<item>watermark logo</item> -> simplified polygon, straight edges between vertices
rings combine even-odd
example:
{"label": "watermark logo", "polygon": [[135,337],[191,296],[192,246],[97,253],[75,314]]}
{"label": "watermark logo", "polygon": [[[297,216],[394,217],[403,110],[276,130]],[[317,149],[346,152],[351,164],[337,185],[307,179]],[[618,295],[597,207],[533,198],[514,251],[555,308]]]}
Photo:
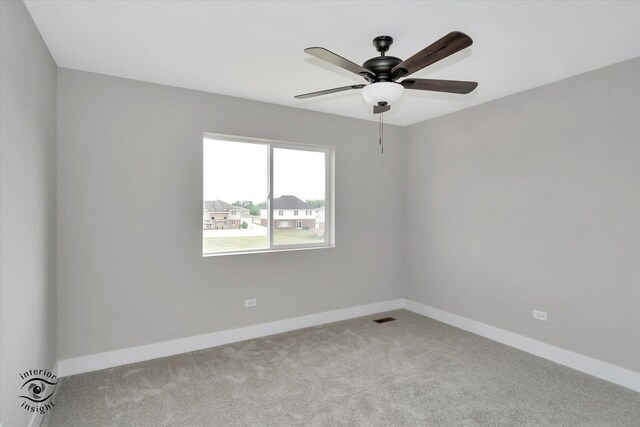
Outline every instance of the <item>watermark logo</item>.
{"label": "watermark logo", "polygon": [[20,374],[20,378],[24,381],[21,387],[21,393],[20,398],[23,399],[21,407],[30,412],[36,412],[43,414],[48,410],[54,407],[54,403],[51,399],[57,382],[57,376],[45,369],[40,370],[30,370]]}

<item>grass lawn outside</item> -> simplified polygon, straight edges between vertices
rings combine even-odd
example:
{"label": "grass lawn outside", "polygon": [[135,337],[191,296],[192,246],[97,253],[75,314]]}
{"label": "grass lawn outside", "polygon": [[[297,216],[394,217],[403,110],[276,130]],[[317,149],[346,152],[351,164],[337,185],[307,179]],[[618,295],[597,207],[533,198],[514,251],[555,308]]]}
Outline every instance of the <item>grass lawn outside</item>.
{"label": "grass lawn outside", "polygon": [[[203,254],[221,251],[232,251],[258,249],[266,249],[268,244],[266,236],[249,236],[245,237],[207,237],[203,238]],[[274,246],[279,245],[305,244],[312,243],[321,243],[325,240],[323,236],[319,236],[312,230],[292,230],[282,231],[276,230],[274,234]]]}

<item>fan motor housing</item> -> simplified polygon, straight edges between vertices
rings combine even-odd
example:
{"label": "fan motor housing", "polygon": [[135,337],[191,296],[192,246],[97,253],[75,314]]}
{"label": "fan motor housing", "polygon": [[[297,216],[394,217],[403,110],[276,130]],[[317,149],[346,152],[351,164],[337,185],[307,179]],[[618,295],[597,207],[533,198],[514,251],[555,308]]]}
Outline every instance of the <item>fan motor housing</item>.
{"label": "fan motor housing", "polygon": [[368,59],[362,66],[376,74],[376,81],[391,81],[391,71],[394,67],[402,62],[402,60],[396,57],[390,56],[381,56]]}

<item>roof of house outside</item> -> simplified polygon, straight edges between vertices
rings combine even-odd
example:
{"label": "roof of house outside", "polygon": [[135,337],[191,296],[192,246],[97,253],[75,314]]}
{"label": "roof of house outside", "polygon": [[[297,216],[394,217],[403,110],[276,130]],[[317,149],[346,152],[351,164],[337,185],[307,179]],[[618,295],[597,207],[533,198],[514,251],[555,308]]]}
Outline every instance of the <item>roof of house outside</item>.
{"label": "roof of house outside", "polygon": [[273,200],[274,209],[314,209],[310,205],[295,196],[291,195],[284,195]]}
{"label": "roof of house outside", "polygon": [[203,210],[211,212],[221,212],[238,211],[240,212],[245,211],[249,211],[249,209],[243,207],[232,205],[228,203],[221,200],[217,200],[213,201],[203,201]]}

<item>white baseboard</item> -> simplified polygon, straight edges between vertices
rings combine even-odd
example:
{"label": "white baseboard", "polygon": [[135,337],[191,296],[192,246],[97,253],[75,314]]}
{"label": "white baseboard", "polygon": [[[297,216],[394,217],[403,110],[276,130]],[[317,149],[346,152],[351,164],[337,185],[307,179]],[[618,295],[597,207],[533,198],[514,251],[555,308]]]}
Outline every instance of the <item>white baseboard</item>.
{"label": "white baseboard", "polygon": [[250,326],[200,335],[135,347],[68,359],[60,360],[57,365],[59,377],[74,375],[109,368],[208,348],[285,332],[368,315],[403,308],[406,300],[398,299],[383,302],[352,307]]}
{"label": "white baseboard", "polygon": [[405,299],[404,308],[408,310],[498,342],[524,351],[596,377],[636,391],[640,391],[640,373],[633,371],[599,360],[545,343],[511,332],[454,314],[426,305]]}
{"label": "white baseboard", "polygon": [[[320,313],[228,330],[124,349],[58,361],[57,367],[58,376],[62,377],[174,355],[295,330],[402,308],[436,320],[566,366],[593,376],[640,392],[640,373],[517,334],[423,304],[404,299],[399,299]],[[33,419],[29,427],[38,427]]]}
{"label": "white baseboard", "polygon": [[39,427],[41,424],[43,420],[44,416],[38,413],[36,413],[34,412],[29,422],[28,427]]}

